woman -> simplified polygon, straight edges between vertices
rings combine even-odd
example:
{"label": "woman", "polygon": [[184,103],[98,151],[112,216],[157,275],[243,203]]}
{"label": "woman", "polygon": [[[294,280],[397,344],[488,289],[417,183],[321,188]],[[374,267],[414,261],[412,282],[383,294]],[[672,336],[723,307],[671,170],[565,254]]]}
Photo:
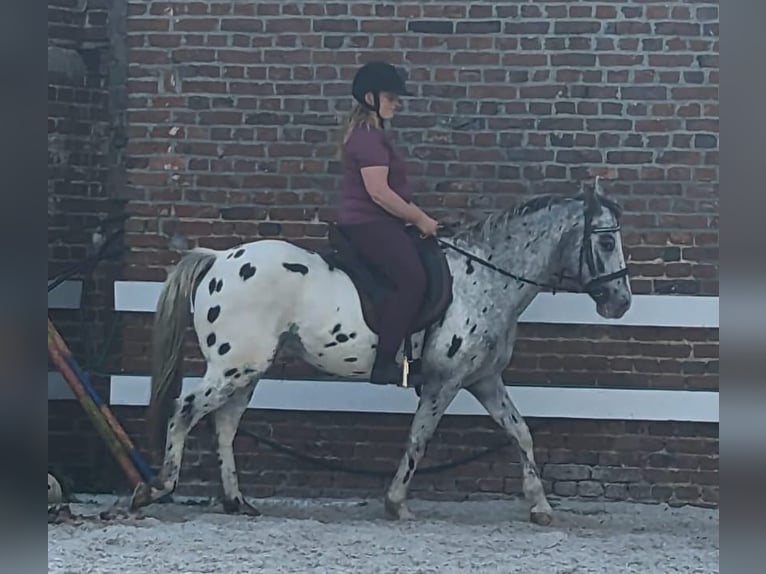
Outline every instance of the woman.
{"label": "woman", "polygon": [[[424,236],[435,236],[438,223],[414,204],[407,179],[405,161],[384,131],[384,122],[393,118],[403,95],[411,95],[394,67],[381,61],[365,64],[353,79],[352,94],[357,103],[349,116],[342,134],[341,152],[343,167],[342,189],[337,215],[337,225],[364,258],[383,272],[393,282],[394,290],[379,310],[380,324],[376,359],[372,370],[370,382],[377,384],[397,384],[401,379],[401,369],[395,361],[396,354],[418,312],[425,294],[426,278],[412,238],[405,232],[405,224],[415,225]],[[417,373],[412,373],[409,379],[411,386],[417,386],[422,382]]]}

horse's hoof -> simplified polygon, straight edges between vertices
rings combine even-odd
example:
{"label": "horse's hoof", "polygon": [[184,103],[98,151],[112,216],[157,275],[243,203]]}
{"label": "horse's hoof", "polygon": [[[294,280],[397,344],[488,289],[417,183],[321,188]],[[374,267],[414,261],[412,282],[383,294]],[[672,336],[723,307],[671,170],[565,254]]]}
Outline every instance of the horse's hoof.
{"label": "horse's hoof", "polygon": [[552,522],[553,519],[551,513],[539,512],[530,512],[530,521],[535,524],[542,526],[549,526]]}
{"label": "horse's hoof", "polygon": [[228,514],[245,515],[255,517],[261,516],[261,512],[257,508],[252,505],[243,498],[237,498],[228,500],[224,500],[223,505],[224,512]]}
{"label": "horse's hoof", "polygon": [[140,508],[148,505],[152,503],[151,492],[151,487],[147,484],[141,481],[135,488],[130,501],[129,510],[134,511]]}
{"label": "horse's hoof", "polygon": [[391,520],[405,521],[414,520],[415,518],[414,514],[409,509],[406,503],[397,504],[387,498],[385,499],[385,509],[386,517]]}

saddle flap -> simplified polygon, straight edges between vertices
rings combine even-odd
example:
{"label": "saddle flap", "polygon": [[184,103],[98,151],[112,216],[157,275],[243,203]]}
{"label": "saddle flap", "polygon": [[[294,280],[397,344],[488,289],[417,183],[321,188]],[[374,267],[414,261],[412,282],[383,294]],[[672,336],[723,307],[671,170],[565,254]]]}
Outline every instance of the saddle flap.
{"label": "saddle flap", "polygon": [[[386,296],[391,285],[387,277],[374,267],[368,264],[337,225],[331,223],[328,227],[328,240],[332,253],[324,256],[328,263],[343,270],[347,274],[355,285],[360,296],[366,321],[372,330],[377,332],[378,323],[375,309],[379,300]],[[424,301],[413,326],[412,332],[420,331],[441,318],[452,300],[452,277],[443,251],[434,238],[422,238],[417,227],[411,226],[406,229],[414,244],[427,278],[427,287]]]}

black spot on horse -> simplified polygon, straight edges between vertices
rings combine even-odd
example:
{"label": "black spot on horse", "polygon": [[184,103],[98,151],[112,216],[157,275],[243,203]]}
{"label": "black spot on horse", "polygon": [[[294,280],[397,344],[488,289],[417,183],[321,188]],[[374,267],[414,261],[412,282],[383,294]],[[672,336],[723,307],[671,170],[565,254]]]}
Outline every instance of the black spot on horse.
{"label": "black spot on horse", "polygon": [[366,371],[353,371],[353,374],[356,375],[365,375],[366,373]]}
{"label": "black spot on horse", "polygon": [[224,372],[224,376],[228,378],[228,377],[232,377],[234,375],[238,373],[238,369],[234,368],[230,368],[232,369],[229,369]]}
{"label": "black spot on horse", "polygon": [[470,260],[469,258],[467,261],[466,272],[466,274],[469,275],[473,273],[475,269],[474,269],[471,258]]}
{"label": "black spot on horse", "polygon": [[355,339],[357,335],[355,332],[353,332],[348,335],[350,339]]}
{"label": "black spot on horse", "polygon": [[462,343],[462,338],[458,337],[457,335],[453,335],[451,343],[447,353],[448,358],[452,358],[458,351]]}
{"label": "black spot on horse", "polygon": [[238,258],[242,256],[245,252],[245,250],[244,249],[240,249],[236,251],[233,256],[234,258]]}
{"label": "black spot on horse", "polygon": [[221,309],[220,306],[217,305],[212,307],[208,310],[207,316],[208,322],[212,323],[219,317]]}
{"label": "black spot on horse", "polygon": [[305,276],[309,271],[308,267],[302,264],[288,263],[283,263],[283,267],[287,270],[293,272],[299,273]]}
{"label": "black spot on horse", "polygon": [[251,374],[255,372],[255,370],[250,368],[246,368],[244,371],[244,372],[246,375]]}
{"label": "black spot on horse", "polygon": [[371,347],[372,350],[374,350],[378,347],[377,346],[376,344],[372,344]]}
{"label": "black spot on horse", "polygon": [[320,358],[324,356],[324,354],[320,352],[319,354],[318,352],[318,357],[320,357]]}
{"label": "black spot on horse", "polygon": [[488,308],[486,307],[485,306],[482,310],[482,312],[483,314],[487,312]]}
{"label": "black spot on horse", "polygon": [[357,362],[358,359],[355,357],[349,357],[344,359],[344,362],[351,363]]}
{"label": "black spot on horse", "polygon": [[220,292],[222,290],[223,284],[223,280],[221,279],[219,279],[216,286],[215,290],[216,292]]}
{"label": "black spot on horse", "polygon": [[323,346],[326,348],[330,348],[338,345],[338,343],[334,341],[329,343],[328,343]]}
{"label": "black spot on horse", "polygon": [[339,332],[341,328],[341,324],[336,324],[333,328],[331,332],[332,336],[333,335]]}
{"label": "black spot on horse", "polygon": [[242,267],[239,268],[239,276],[242,277],[242,281],[246,281],[255,274],[255,267],[246,262]]}
{"label": "black spot on horse", "polygon": [[221,457],[219,455],[217,458],[217,462],[218,466],[222,466],[223,465],[223,461]]}
{"label": "black spot on horse", "polygon": [[209,283],[209,291],[210,295],[214,294],[216,289],[217,281],[215,278],[211,278],[210,282]]}
{"label": "black spot on horse", "polygon": [[350,338],[346,335],[341,333],[336,336],[336,340],[340,343],[344,343],[348,341],[349,339]]}
{"label": "black spot on horse", "polygon": [[470,323],[470,318],[467,318],[465,324],[467,327]]}
{"label": "black spot on horse", "polygon": [[256,268],[249,263],[244,263],[241,267],[239,271],[239,276],[245,281],[252,277],[256,272]]}
{"label": "black spot on horse", "polygon": [[216,336],[215,333],[211,333],[207,336],[206,340],[207,346],[211,347],[215,344],[216,340]]}
{"label": "black spot on horse", "polygon": [[187,395],[184,400],[187,403],[193,403],[194,399],[195,399],[195,395],[193,393],[188,395]]}
{"label": "black spot on horse", "polygon": [[474,362],[476,360],[477,356],[475,355],[471,357],[470,360],[472,362]]}
{"label": "black spot on horse", "polygon": [[183,406],[181,410],[181,414],[185,421],[188,426],[192,417],[193,407],[193,401],[186,401]]}
{"label": "black spot on horse", "polygon": [[518,423],[518,420],[516,416],[512,414],[511,417],[514,423]]}
{"label": "black spot on horse", "polygon": [[204,394],[205,397],[210,396],[211,392],[212,394],[212,389],[207,389]]}
{"label": "black spot on horse", "polygon": [[469,330],[470,334],[472,334],[476,331],[477,325],[478,324],[474,324],[472,328]]}
{"label": "black spot on horse", "polygon": [[231,348],[230,344],[228,343],[222,343],[218,348],[218,353],[221,357],[222,356],[229,352]]}

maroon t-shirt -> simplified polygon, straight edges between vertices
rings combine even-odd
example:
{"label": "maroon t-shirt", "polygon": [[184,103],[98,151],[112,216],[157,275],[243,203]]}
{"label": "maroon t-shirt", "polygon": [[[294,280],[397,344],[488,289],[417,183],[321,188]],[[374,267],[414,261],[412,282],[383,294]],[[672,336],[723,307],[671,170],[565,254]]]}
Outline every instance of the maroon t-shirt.
{"label": "maroon t-shirt", "polygon": [[384,130],[374,128],[356,127],[343,148],[343,171],[341,195],[337,213],[337,222],[342,225],[351,225],[390,220],[394,217],[374,202],[365,187],[360,170],[365,167],[382,166],[389,166],[388,183],[390,188],[406,201],[411,201],[412,194],[407,181],[405,161],[388,137]]}

